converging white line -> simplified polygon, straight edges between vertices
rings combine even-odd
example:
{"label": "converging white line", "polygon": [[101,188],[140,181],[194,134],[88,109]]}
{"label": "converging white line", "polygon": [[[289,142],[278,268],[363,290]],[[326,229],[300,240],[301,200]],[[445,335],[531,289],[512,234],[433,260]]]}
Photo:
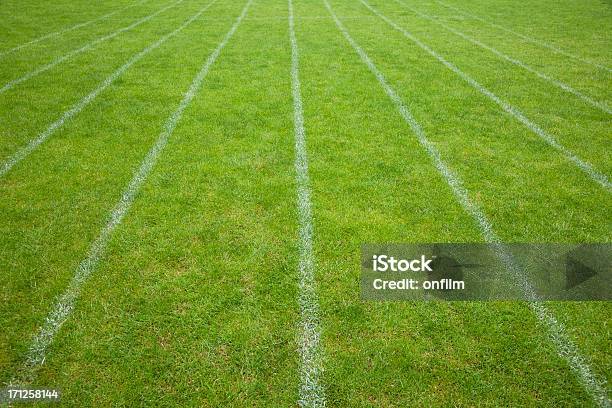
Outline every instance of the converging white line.
{"label": "converging white line", "polygon": [[456,198],[466,212],[470,214],[478,224],[482,234],[486,241],[493,244],[499,257],[505,264],[518,287],[522,289],[526,297],[531,300],[528,304],[541,324],[548,330],[549,336],[556,347],[558,353],[568,364],[597,403],[603,407],[609,405],[605,384],[603,384],[594,376],[585,359],[566,333],[562,324],[557,321],[542,303],[538,302],[532,287],[526,280],[510,254],[500,244],[501,240],[494,231],[492,225],[478,205],[472,202],[467,191],[458,176],[447,166],[434,144],[430,142],[422,128],[397,93],[391,86],[366,53],[355,41],[335,14],[327,0],[323,0],[334,21],[343,35],[377,79],[381,86],[397,108],[402,117],[416,135],[419,142],[425,149],[439,172],[448,184]]}
{"label": "converging white line", "polygon": [[35,138],[29,141],[27,145],[20,149],[0,165],[0,178],[5,175],[18,163],[24,159],[41,144],[46,140],[60,128],[69,120],[80,112],[98,96],[103,91],[108,87],[128,69],[146,55],[160,46],[170,38],[174,36],[194,21],[212,5],[218,0],[213,0],[171,33],[167,34],[154,43],[133,56],[122,66],[103,81],[99,86],[61,115],[59,119],[54,122],[44,131]]}
{"label": "converging white line", "polygon": [[32,381],[35,369],[44,363],[46,355],[46,351],[63,323],[70,315],[80,294],[82,287],[97,266],[115,229],[121,222],[127,213],[143,183],[147,178],[181,118],[183,113],[201,87],[204,80],[213,64],[242,21],[253,0],[249,0],[233,25],[216,48],[207,59],[195,77],[176,110],[167,120],[157,140],[144,159],[112,211],[107,223],[91,246],[86,258],[82,260],[68,287],[60,297],[38,332],[34,337],[27,354],[26,360],[19,377],[12,382],[17,385]]}
{"label": "converging white line", "polygon": [[19,78],[10,81],[0,88],[0,94],[5,92],[26,81],[56,66],[74,56],[89,50],[103,42],[113,38],[122,33],[132,29],[142,24],[163,12],[175,6],[184,1],[185,0],[179,0],[137,21],[110,34],[97,39],[89,43],[82,47],[72,51],[56,59],[50,63],[42,66],[30,72]]}
{"label": "converging white line", "polygon": [[301,318],[301,324],[298,342],[301,360],[300,375],[299,406],[312,408],[325,406],[325,394],[320,378],[323,371],[321,336],[315,278],[315,264],[313,252],[313,228],[308,168],[308,160],[299,75],[299,51],[294,26],[294,20],[292,0],[288,0],[289,16],[289,30],[291,45],[291,78],[294,109],[295,163],[297,191],[297,202],[299,222],[299,302]]}
{"label": "converging white line", "polygon": [[500,29],[523,39],[524,40],[548,49],[554,52],[576,60],[586,64],[591,65],[611,73],[612,69],[608,67],[590,60],[577,56],[541,40],[536,39],[523,34],[519,33],[501,25],[494,23],[483,18],[467,12],[456,7],[440,1],[435,1],[439,4],[447,8],[449,8],[464,15],[480,21],[490,26]]}
{"label": "converging white line", "polygon": [[587,103],[609,114],[612,114],[612,110],[609,109],[606,103],[597,101],[566,84],[545,74],[538,71],[524,63],[503,53],[492,47],[485,44],[480,41],[465,34],[460,31],[453,28],[436,19],[409,6],[403,1],[399,0],[395,0],[397,3],[410,10],[422,18],[429,20],[439,25],[445,29],[478,46],[491,52],[501,58],[520,67],[546,81],[581,99]]}
{"label": "converging white line", "polygon": [[401,33],[407,38],[413,42],[471,85],[475,89],[499,105],[502,109],[508,113],[555,149],[564,155],[566,159],[573,163],[582,170],[593,180],[605,188],[608,192],[612,192],[612,185],[607,176],[597,171],[588,163],[578,157],[568,149],[559,143],[556,139],[530,120],[518,109],[501,99],[453,64],[448,61],[414,36],[375,9],[364,0],[360,0],[363,5],[393,28]]}
{"label": "converging white line", "polygon": [[50,33],[29,41],[13,48],[9,49],[5,51],[0,51],[0,58],[29,46],[45,40],[51,38],[56,37],[68,32],[81,28],[85,27],[94,23],[108,18],[116,14],[129,8],[138,6],[149,0],[142,0],[135,3],[131,4],[119,9],[104,15],[88,21],[80,23],[70,27],[54,32]]}

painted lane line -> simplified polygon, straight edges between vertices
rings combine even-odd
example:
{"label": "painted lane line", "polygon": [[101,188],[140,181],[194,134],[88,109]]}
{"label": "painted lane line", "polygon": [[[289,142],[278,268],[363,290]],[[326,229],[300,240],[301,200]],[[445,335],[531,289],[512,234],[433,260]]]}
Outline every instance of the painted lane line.
{"label": "painted lane line", "polygon": [[124,7],[104,15],[88,21],[74,25],[65,29],[47,34],[27,42],[8,50],[0,52],[0,58],[4,56],[22,49],[28,46],[33,45],[40,42],[50,38],[56,37],[71,31],[88,26],[96,22],[104,20],[120,12],[130,8],[138,6],[149,0],[142,0]]}
{"label": "painted lane line", "polygon": [[524,40],[548,49],[554,52],[576,60],[586,64],[591,65],[606,71],[612,72],[612,69],[608,67],[590,60],[577,56],[541,40],[536,39],[523,34],[519,33],[501,25],[492,22],[446,3],[436,0],[437,3],[447,8],[449,8],[459,13],[482,22],[488,25],[507,32]]}
{"label": "painted lane line", "polygon": [[301,360],[300,373],[299,406],[312,408],[325,406],[325,393],[320,379],[323,371],[323,364],[318,299],[316,291],[315,272],[315,264],[313,252],[313,228],[308,165],[308,159],[299,75],[299,51],[294,26],[294,20],[292,0],[288,0],[289,16],[289,30],[291,45],[291,76],[294,110],[295,162],[297,193],[297,202],[299,221],[299,293],[298,302],[300,307],[301,323],[298,343]]}
{"label": "painted lane line", "polygon": [[592,165],[581,159],[568,149],[559,143],[556,139],[530,120],[517,108],[502,100],[496,95],[484,87],[474,79],[462,71],[407,31],[379,12],[364,0],[359,0],[363,5],[393,28],[401,33],[407,38],[436,59],[446,67],[462,78],[474,88],[497,104],[505,111],[559,152],[568,160],[578,167],[592,179],[603,187],[610,193],[612,190],[612,185],[607,176],[594,169]]}
{"label": "painted lane line", "polygon": [[113,232],[126,215],[141,187],[147,178],[167,143],[182,115],[201,87],[211,67],[242,21],[253,0],[249,0],[239,16],[217,47],[209,56],[195,77],[176,110],[167,120],[157,140],[149,151],[110,214],[109,220],[91,246],[87,255],[80,263],[68,287],[60,297],[38,332],[34,337],[27,354],[25,363],[22,368],[20,377],[12,382],[16,384],[26,383],[32,380],[36,368],[44,363],[48,346],[52,343],[63,322],[68,319],[80,295],[81,289],[100,261]]}
{"label": "painted lane line", "polygon": [[160,14],[184,1],[185,0],[179,0],[137,21],[110,34],[97,39],[89,43],[82,47],[72,51],[56,59],[50,63],[42,66],[30,72],[19,78],[13,80],[5,84],[0,90],[0,94],[5,92],[26,81],[44,72],[53,68],[74,56],[89,50],[103,42],[111,39],[122,33],[132,29],[146,22]]}
{"label": "painted lane line", "polygon": [[605,103],[597,101],[586,95],[576,90],[570,86],[558,80],[538,71],[524,63],[501,52],[496,49],[449,26],[440,21],[411,7],[401,0],[395,0],[397,3],[410,10],[422,18],[431,21],[458,36],[482,48],[487,50],[501,58],[530,72],[542,79],[581,99],[587,103],[611,115],[612,111]]}
{"label": "painted lane line", "polygon": [[541,324],[547,329],[548,334],[556,348],[558,353],[568,364],[594,399],[600,406],[606,406],[608,399],[606,391],[606,385],[601,383],[593,374],[588,364],[577,348],[566,333],[564,328],[537,298],[531,285],[526,280],[510,254],[505,250],[487,217],[477,204],[473,203],[461,180],[445,163],[436,147],[427,137],[424,131],[397,93],[361,47],[357,44],[337,17],[329,4],[327,0],[323,0],[334,21],[344,36],[377,79],[384,91],[396,106],[400,114],[417,137],[418,141],[427,152],[438,171],[446,181],[458,201],[467,213],[471,215],[478,224],[485,241],[492,244],[498,256],[504,263],[518,287],[522,289],[526,297],[533,300],[527,303]]}
{"label": "painted lane line", "polygon": [[203,8],[172,32],[164,36],[154,43],[130,58],[127,62],[108,77],[95,89],[65,112],[44,131],[35,138],[30,140],[28,144],[20,149],[0,165],[0,178],[10,171],[13,167],[24,159],[41,144],[73,117],[79,113],[128,69],[146,55],[160,46],[170,38],[174,36],[199,17],[208,8],[218,0],[215,0]]}

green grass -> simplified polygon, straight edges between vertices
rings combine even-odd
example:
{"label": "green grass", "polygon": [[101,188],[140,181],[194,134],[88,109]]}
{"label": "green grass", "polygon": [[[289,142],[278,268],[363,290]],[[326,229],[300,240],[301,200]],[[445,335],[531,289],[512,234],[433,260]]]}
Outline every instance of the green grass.
{"label": "green grass", "polygon": [[[297,406],[299,385],[298,218],[296,195],[291,58],[286,1],[256,0],[186,111],[123,222],[116,229],[100,263],[84,287],[73,314],[61,327],[31,385],[61,389],[64,406]],[[477,223],[464,210],[375,78],[342,36],[321,0],[294,0],[314,223],[314,246],[325,368],[323,379],[328,406],[588,406],[594,403],[527,306],[522,302],[378,303],[359,300],[360,245],[367,242],[483,242]],[[110,212],[205,60],[228,31],[247,1],[218,1],[195,22],[140,61],[0,180],[0,383],[6,383],[18,373],[33,337],[109,217]],[[437,149],[506,242],[611,242],[611,194],[475,89],[354,0],[332,0],[334,11],[402,98]],[[371,0],[373,6],[535,122],[604,175],[612,174],[609,115],[407,10],[394,1]],[[208,2],[187,0],[153,19],[0,95],[0,161],[4,161],[138,52],[178,26]],[[604,1],[447,0],[449,4],[602,65],[612,66],[612,7]],[[409,5],[602,102],[612,101],[611,73],[540,47],[432,2],[404,0]],[[45,34],[87,21],[131,4],[120,0],[91,4],[81,0],[46,3],[6,0],[0,3],[0,53]],[[0,85],[170,4],[169,0],[150,0],[88,26],[0,57]],[[612,310],[608,302],[547,302],[602,383],[612,382]]]}

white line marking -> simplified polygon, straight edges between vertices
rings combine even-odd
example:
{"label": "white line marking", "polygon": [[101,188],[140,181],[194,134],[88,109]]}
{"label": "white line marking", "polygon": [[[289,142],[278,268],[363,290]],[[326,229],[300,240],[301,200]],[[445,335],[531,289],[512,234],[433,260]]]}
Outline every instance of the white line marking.
{"label": "white line marking", "polygon": [[577,375],[587,390],[600,405],[606,406],[609,401],[603,384],[598,381],[592,373],[586,361],[580,354],[577,348],[566,333],[564,328],[551,314],[542,303],[539,303],[531,285],[526,280],[512,258],[500,244],[501,240],[495,233],[491,224],[482,210],[470,200],[468,192],[459,177],[446,165],[434,144],[430,142],[425,133],[399,96],[362,48],[355,42],[333,11],[327,0],[323,0],[333,19],[344,36],[377,79],[386,93],[396,106],[400,114],[416,135],[420,144],[424,147],[439,172],[443,177],[466,212],[470,214],[477,222],[486,241],[492,244],[498,255],[508,268],[517,285],[521,288],[528,299],[532,299],[528,304],[538,319],[547,328],[548,333],[560,356],[565,359],[570,367]]}
{"label": "white line marking", "polygon": [[64,321],[68,319],[80,294],[82,287],[97,266],[104,252],[114,230],[126,215],[142,185],[148,176],[185,110],[201,87],[203,82],[211,67],[242,21],[253,0],[249,0],[238,18],[214,51],[210,55],[194,79],[175,112],[168,118],[157,140],[146,156],[111,213],[108,222],[91,246],[86,258],[81,261],[68,287],[59,299],[46,319],[43,325],[33,339],[26,357],[25,363],[22,368],[20,377],[12,382],[18,384],[31,381],[36,368],[44,363],[48,346],[52,343],[54,338]]}
{"label": "white line marking", "polygon": [[292,91],[294,106],[295,162],[297,193],[297,201],[299,220],[299,302],[301,318],[301,330],[298,341],[301,360],[299,402],[300,407],[325,407],[325,392],[320,380],[323,370],[321,335],[314,268],[313,241],[313,229],[308,168],[308,160],[299,75],[299,52],[294,27],[294,20],[292,0],[288,0],[289,16],[289,29],[292,61],[291,70]]}
{"label": "white line marking", "polygon": [[35,138],[31,140],[27,145],[20,149],[0,165],[0,178],[10,171],[14,166],[25,158],[56,131],[64,125],[64,123],[76,115],[80,112],[129,68],[146,55],[161,45],[170,38],[174,36],[195,20],[208,8],[218,0],[215,0],[206,6],[171,33],[167,34],[151,45],[130,58],[127,62],[103,81],[99,86],[61,115],[59,119],[54,122],[44,131]]}
{"label": "white line marking", "polygon": [[132,29],[144,23],[170,8],[174,7],[185,0],[179,0],[133,23],[110,34],[95,40],[78,49],[72,51],[62,56],[57,58],[52,62],[36,69],[19,78],[13,80],[5,84],[0,90],[0,94],[5,92],[26,81],[52,68],[74,56],[89,50],[99,44],[110,39],[111,39],[124,32]]}
{"label": "white line marking", "polygon": [[364,0],[360,0],[362,4],[388,24],[409,39],[467,82],[474,88],[489,98],[496,103],[504,110],[511,115],[552,147],[560,152],[570,161],[585,172],[592,179],[598,183],[609,192],[612,190],[612,185],[607,176],[597,171],[588,163],[578,157],[568,149],[559,143],[556,139],[530,120],[518,109],[501,99],[453,64],[449,62],[410,33],[376,10]]}
{"label": "white line marking", "polygon": [[454,10],[466,16],[473,18],[493,27],[497,28],[519,37],[527,41],[551,50],[554,52],[579,61],[589,65],[591,65],[611,73],[612,69],[608,67],[590,60],[577,56],[541,40],[536,39],[517,32],[505,27],[487,20],[451,5],[439,1],[435,1],[443,6]]}
{"label": "white line marking", "polygon": [[435,23],[447,30],[478,46],[491,52],[499,57],[532,73],[544,80],[572,94],[593,106],[609,114],[612,114],[612,112],[605,103],[599,102],[584,94],[576,90],[570,86],[562,82],[536,70],[526,64],[503,53],[490,46],[459,31],[430,16],[423,13],[409,6],[404,2],[400,0],[395,0],[397,3],[410,10],[422,18],[426,19]]}
{"label": "white line marking", "polygon": [[108,18],[116,14],[129,8],[135,7],[149,0],[141,0],[141,1],[131,4],[122,8],[89,21],[77,24],[59,31],[50,33],[37,38],[8,50],[0,52],[0,58],[6,55],[17,51],[26,47],[37,43],[50,38],[55,37],[74,30],[85,27],[94,23]]}

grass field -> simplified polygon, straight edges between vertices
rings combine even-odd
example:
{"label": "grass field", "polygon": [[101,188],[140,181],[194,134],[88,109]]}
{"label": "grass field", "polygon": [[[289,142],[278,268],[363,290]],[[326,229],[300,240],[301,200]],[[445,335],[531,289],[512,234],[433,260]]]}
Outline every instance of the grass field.
{"label": "grass field", "polygon": [[605,0],[243,0],[59,0],[54,2],[1,0],[0,13],[0,383],[62,390],[61,406],[377,406],[608,406],[612,373],[612,308],[609,302],[370,302],[359,300],[360,246],[369,242],[610,242],[612,238],[612,121],[612,2]]}

